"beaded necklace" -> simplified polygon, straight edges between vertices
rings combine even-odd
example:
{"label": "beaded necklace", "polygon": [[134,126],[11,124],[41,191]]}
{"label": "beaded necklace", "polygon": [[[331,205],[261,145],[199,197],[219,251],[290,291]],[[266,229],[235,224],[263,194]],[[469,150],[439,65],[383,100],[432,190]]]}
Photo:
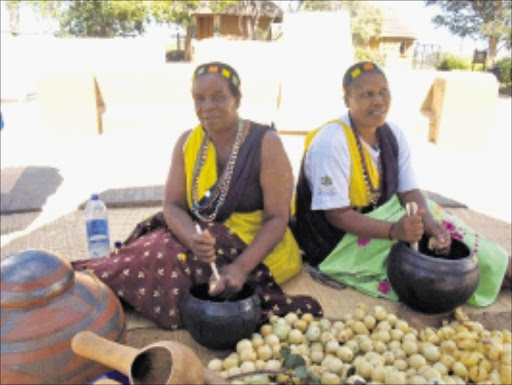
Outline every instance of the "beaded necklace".
{"label": "beaded necklace", "polygon": [[[200,174],[207,157],[208,146],[211,141],[206,131],[201,144],[200,150],[197,157],[193,175],[193,179],[192,196],[193,200],[192,205],[192,211],[201,220],[208,222],[214,221],[220,208],[224,202],[228,192],[238,154],[243,138],[243,120],[239,119],[238,129],[233,144],[231,154],[223,172],[221,177],[216,184],[213,194],[208,191],[205,194],[206,202],[202,203],[198,201],[199,181]],[[205,213],[212,212],[209,214]]]}
{"label": "beaded necklace", "polygon": [[[350,116],[351,125],[356,141],[359,155],[361,160],[362,166],[362,171],[365,183],[366,191],[368,197],[372,205],[376,206],[379,199],[381,195],[382,189],[381,187],[382,183],[379,183],[379,188],[375,188],[372,183],[370,177],[368,169],[362,147],[361,141],[356,127]],[[381,165],[380,154],[377,163],[379,181],[382,182],[382,169]]]}

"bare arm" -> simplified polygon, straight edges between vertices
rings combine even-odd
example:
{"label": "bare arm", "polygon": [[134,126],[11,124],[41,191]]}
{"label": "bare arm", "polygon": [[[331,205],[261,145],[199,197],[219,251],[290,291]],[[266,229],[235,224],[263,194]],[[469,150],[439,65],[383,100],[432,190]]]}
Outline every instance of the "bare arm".
{"label": "bare arm", "polygon": [[289,209],[293,191],[293,174],[291,165],[280,139],[275,132],[269,131],[264,136],[262,145],[260,181],[263,193],[264,202],[263,219],[263,225],[256,235],[253,241],[240,256],[234,262],[248,275],[267,256],[283,237],[289,221]]}
{"label": "bare arm", "polygon": [[[393,222],[384,221],[371,218],[347,207],[336,209],[326,211],[327,220],[333,225],[347,232],[360,237],[371,238],[388,238],[391,226]],[[418,208],[423,209],[424,213],[424,218],[433,218],[428,209],[425,199],[419,190],[415,189],[405,193],[398,193],[401,204],[405,207],[406,203],[414,201],[418,204]]]}
{"label": "bare arm", "polygon": [[210,293],[213,296],[221,293],[221,297],[229,297],[241,289],[251,271],[267,256],[283,237],[289,221],[289,210],[293,189],[293,177],[292,168],[281,141],[277,134],[273,132],[267,132],[263,139],[262,146],[260,180],[263,193],[264,206],[263,213],[263,224],[253,240],[244,251],[234,262],[221,268],[221,279]]}
{"label": "bare arm", "polygon": [[406,242],[416,242],[421,238],[424,228],[422,220],[423,208],[420,208],[418,214],[410,217],[404,215],[397,223],[374,219],[355,211],[348,207],[343,208],[326,210],[326,217],[330,224],[344,231],[359,237],[368,238],[396,239]]}
{"label": "bare arm", "polygon": [[348,207],[340,208],[328,210],[326,212],[326,218],[330,224],[344,231],[359,237],[368,238],[388,238],[389,233],[392,222],[374,219],[355,211]]}

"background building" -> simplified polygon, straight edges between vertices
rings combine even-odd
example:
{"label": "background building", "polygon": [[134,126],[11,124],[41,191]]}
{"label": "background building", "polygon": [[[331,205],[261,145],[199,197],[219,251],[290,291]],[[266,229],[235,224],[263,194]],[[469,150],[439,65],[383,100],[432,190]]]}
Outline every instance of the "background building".
{"label": "background building", "polygon": [[253,7],[243,7],[240,3],[234,4],[221,12],[215,12],[209,7],[201,7],[192,14],[192,23],[195,29],[195,38],[198,40],[214,37],[219,37],[239,39],[253,36],[257,36],[261,40],[272,40],[272,31],[270,27],[271,23],[280,23],[283,19],[283,11],[272,2],[266,1],[259,3]]}

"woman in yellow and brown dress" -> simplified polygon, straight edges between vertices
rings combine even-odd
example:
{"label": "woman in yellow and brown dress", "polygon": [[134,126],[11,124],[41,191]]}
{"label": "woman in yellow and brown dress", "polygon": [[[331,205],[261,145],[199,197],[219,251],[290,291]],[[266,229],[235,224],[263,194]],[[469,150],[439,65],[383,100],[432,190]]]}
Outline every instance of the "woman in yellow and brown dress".
{"label": "woman in yellow and brown dress", "polygon": [[[163,211],[139,224],[122,246],[105,258],[73,262],[76,270],[90,269],[127,303],[163,327],[174,329],[183,327],[178,304],[192,285],[208,282],[212,277],[210,262],[215,261],[219,268],[220,278],[209,294],[228,298],[239,292],[246,282],[254,286],[261,299],[263,314],[285,314],[290,311],[307,312],[319,315],[323,313],[317,301],[307,296],[286,296],[278,285],[299,273],[301,265],[300,251],[288,226],[290,201],[293,193],[292,169],[280,139],[272,128],[238,117],[238,108],[241,101],[240,80],[235,70],[224,63],[214,62],[198,66],[195,71],[192,91],[196,113],[200,123],[195,129],[185,132],[176,143],[166,184]],[[196,223],[201,227],[201,232],[197,231]]]}

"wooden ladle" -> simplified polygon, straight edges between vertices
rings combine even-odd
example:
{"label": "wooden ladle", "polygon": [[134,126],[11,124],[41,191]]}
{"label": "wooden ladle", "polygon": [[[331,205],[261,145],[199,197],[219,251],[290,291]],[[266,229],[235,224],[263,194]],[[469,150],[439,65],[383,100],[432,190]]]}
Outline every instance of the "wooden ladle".
{"label": "wooden ladle", "polygon": [[76,334],[72,340],[71,345],[72,349],[76,354],[100,363],[108,367],[115,369],[129,377],[130,383],[135,384],[228,384],[226,380],[213,372],[203,367],[199,359],[191,349],[183,344],[173,341],[160,341],[149,345],[141,349],[137,349],[108,340],[89,331],[83,331]]}

